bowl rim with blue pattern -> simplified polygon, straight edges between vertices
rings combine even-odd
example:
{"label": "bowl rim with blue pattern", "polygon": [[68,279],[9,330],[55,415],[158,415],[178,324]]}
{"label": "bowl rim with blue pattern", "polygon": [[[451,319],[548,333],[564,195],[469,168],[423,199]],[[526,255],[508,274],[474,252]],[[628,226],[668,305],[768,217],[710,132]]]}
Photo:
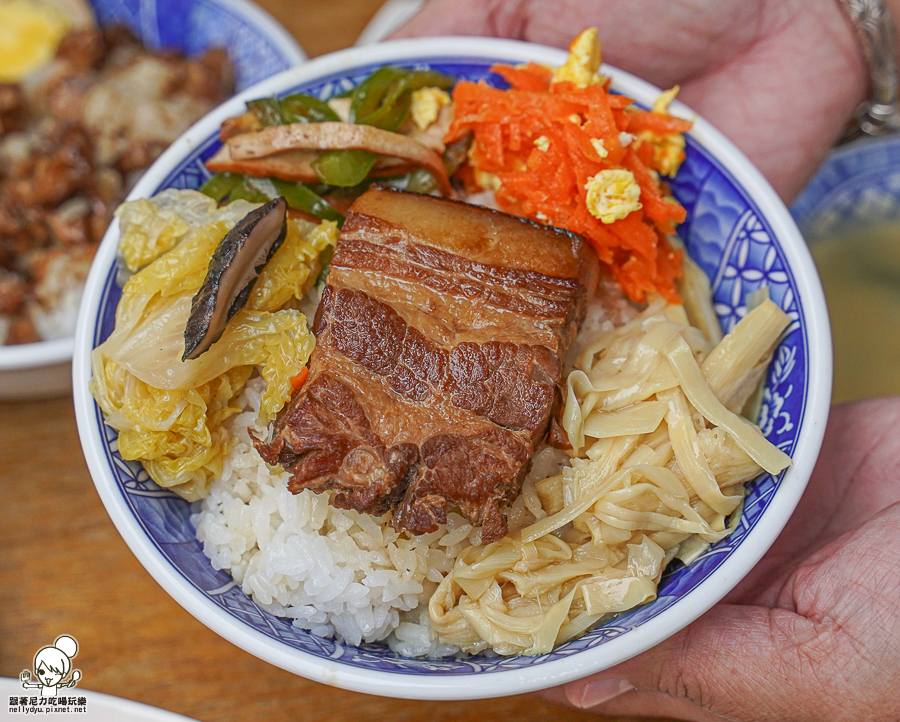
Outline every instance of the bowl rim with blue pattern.
{"label": "bowl rim with blue pattern", "polygon": [[[354,647],[316,637],[258,608],[223,572],[213,572],[185,517],[188,504],[157,488],[135,462],[123,462],[115,452],[115,434],[103,424],[102,415],[88,391],[91,351],[111,330],[118,289],[114,282],[118,228],[112,226],[95,259],[78,323],[73,374],[76,416],[83,449],[98,491],[115,525],[140,561],[171,596],[214,631],[254,655],[301,676],[343,688],[386,696],[425,699],[487,698],[534,691],[577,679],[618,663],[653,646],[688,624],[722,598],[756,564],[781,531],[799,500],[815,464],[827,419],[831,382],[831,343],[823,294],[811,257],[787,209],[761,175],[720,133],[697,117],[687,143],[687,159],[671,187],[689,212],[680,232],[695,259],[713,278],[716,308],[727,329],[744,313],[746,296],[764,284],[793,320],[771,364],[760,424],[771,440],[793,457],[794,464],[775,479],[765,475],[750,485],[742,521],[732,536],[720,542],[689,567],[666,571],[657,600],[625,614],[544,656],[502,658],[482,656],[442,660],[404,659],[379,644]],[[268,80],[230,100],[192,128],[160,158],[134,190],[131,198],[147,197],[166,187],[195,187],[206,177],[202,161],[216,151],[220,122],[243,111],[245,100],[297,91],[326,95],[350,86],[383,64],[434,68],[472,79],[489,76],[489,66],[498,62],[560,64],[566,59],[564,51],[516,41],[470,37],[416,39],[352,48],[324,56]],[[603,66],[615,89],[648,108],[660,91],[626,73]],[[684,118],[696,115],[676,101],[670,110]]]}
{"label": "bowl rim with blue pattern", "polygon": [[900,220],[900,134],[862,138],[832,150],[790,207],[791,213],[809,244],[849,227],[870,225],[881,222]]}
{"label": "bowl rim with blue pattern", "polygon": [[[217,45],[227,47],[236,67],[236,89],[240,91],[276,73],[305,62],[307,56],[295,39],[267,12],[250,0],[183,0],[177,3],[165,3],[164,12],[158,12],[156,0],[88,0],[100,26],[124,23],[147,47],[173,49],[193,54]],[[61,395],[69,391],[74,337],[69,335],[65,337],[9,346],[0,345],[0,400],[14,400]]]}

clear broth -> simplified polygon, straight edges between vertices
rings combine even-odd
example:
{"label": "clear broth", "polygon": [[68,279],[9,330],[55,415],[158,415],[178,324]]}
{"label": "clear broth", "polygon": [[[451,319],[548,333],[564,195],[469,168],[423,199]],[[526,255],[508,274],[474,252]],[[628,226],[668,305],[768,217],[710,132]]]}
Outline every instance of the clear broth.
{"label": "clear broth", "polygon": [[856,399],[900,393],[900,222],[844,229],[831,236],[815,240],[810,245],[823,285],[830,315],[834,346],[834,385],[832,401],[836,403]]}

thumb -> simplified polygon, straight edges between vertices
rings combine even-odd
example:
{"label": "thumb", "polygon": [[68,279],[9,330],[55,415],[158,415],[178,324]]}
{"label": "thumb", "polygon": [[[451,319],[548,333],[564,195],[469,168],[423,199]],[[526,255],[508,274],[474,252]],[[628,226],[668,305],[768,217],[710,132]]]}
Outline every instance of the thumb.
{"label": "thumb", "polygon": [[707,720],[722,717],[729,719],[779,722],[792,717],[799,708],[816,720],[815,710],[826,710],[827,690],[816,687],[815,660],[804,668],[801,648],[804,642],[815,638],[816,632],[812,622],[789,610],[737,605],[718,605],[685,629],[651,649],[597,675],[566,685],[565,692],[569,702],[575,706],[585,708],[603,704],[603,713],[669,717],[675,712],[683,719]]}

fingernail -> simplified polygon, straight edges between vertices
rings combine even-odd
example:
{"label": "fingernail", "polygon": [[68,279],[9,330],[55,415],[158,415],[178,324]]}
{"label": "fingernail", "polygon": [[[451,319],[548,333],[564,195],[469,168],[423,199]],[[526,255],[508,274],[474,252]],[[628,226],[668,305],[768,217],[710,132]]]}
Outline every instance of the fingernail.
{"label": "fingernail", "polygon": [[613,699],[626,692],[636,689],[629,681],[621,679],[596,679],[585,683],[579,693],[578,689],[567,690],[567,697],[574,706],[584,709],[593,707]]}

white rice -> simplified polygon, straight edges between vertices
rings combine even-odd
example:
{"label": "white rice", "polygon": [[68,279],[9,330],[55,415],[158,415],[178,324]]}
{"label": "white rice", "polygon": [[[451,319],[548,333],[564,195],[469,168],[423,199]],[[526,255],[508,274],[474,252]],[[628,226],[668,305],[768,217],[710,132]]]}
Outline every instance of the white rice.
{"label": "white rice", "polygon": [[39,337],[43,340],[54,340],[73,336],[77,318],[77,314],[83,293],[83,282],[75,281],[74,285],[61,291],[57,299],[47,308],[37,305],[31,308],[31,317]]}
{"label": "white rice", "polygon": [[[272,475],[253,447],[247,429],[262,438],[267,430],[256,425],[256,415],[264,383],[257,377],[249,383],[242,397],[246,411],[230,420],[235,441],[233,451],[226,459],[223,473],[192,516],[198,538],[215,568],[228,571],[238,585],[265,609],[320,637],[336,637],[351,645],[384,640],[400,655],[439,657],[457,653],[457,647],[440,643],[427,620],[427,600],[461,551],[478,540],[478,531],[459,514],[451,513],[444,529],[413,538],[396,532],[389,525],[390,514],[379,518],[330,506],[328,494],[307,491],[294,495],[286,489],[288,474]],[[524,500],[509,510],[510,523],[525,521],[528,516]]]}

